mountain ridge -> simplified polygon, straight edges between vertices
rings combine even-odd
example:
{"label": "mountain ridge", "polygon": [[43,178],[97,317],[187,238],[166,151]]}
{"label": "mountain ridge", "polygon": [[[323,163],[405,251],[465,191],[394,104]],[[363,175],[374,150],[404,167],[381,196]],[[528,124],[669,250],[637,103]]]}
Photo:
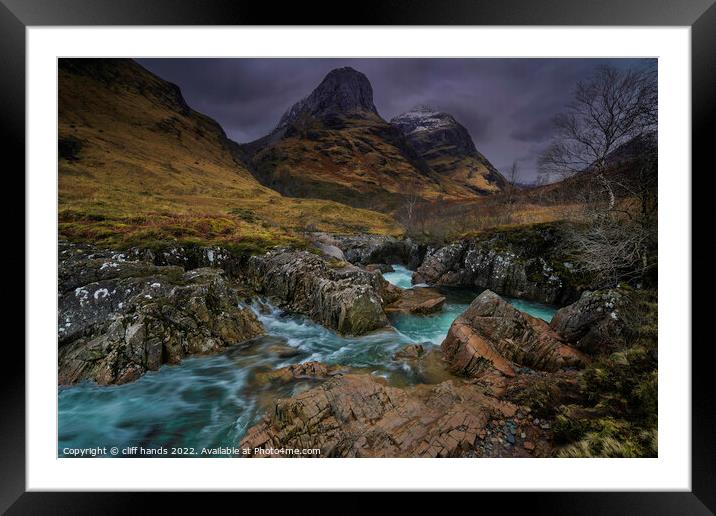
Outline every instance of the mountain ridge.
{"label": "mountain ridge", "polygon": [[449,113],[443,112],[426,105],[420,105],[391,119],[390,123],[399,128],[406,138],[431,168],[437,173],[451,178],[457,182],[467,186],[479,194],[495,193],[505,188],[507,181],[477,148],[468,130]]}
{"label": "mountain ridge", "polygon": [[[328,198],[352,205],[390,212],[397,210],[408,198],[416,195],[425,200],[466,199],[500,190],[499,174],[475,148],[466,129],[460,126],[472,148],[465,150],[475,161],[481,157],[487,164],[481,165],[487,172],[481,175],[481,181],[477,187],[474,181],[466,181],[434,168],[415,147],[399,125],[389,123],[380,116],[373,102],[373,88],[365,74],[348,67],[331,70],[311,93],[291,106],[284,114],[274,130],[264,137],[240,146],[250,169],[261,183],[288,196]],[[492,174],[493,182],[482,179],[486,174]]]}
{"label": "mountain ridge", "polygon": [[223,243],[258,251],[277,244],[300,244],[303,232],[308,228],[341,233],[371,232],[393,234],[402,232],[397,223],[385,215],[324,200],[286,198],[259,183],[243,163],[240,146],[229,139],[216,121],[192,109],[183,98],[179,87],[156,76],[131,59],[63,59],[58,66],[59,231],[65,239],[117,246],[150,245],[171,242]]}

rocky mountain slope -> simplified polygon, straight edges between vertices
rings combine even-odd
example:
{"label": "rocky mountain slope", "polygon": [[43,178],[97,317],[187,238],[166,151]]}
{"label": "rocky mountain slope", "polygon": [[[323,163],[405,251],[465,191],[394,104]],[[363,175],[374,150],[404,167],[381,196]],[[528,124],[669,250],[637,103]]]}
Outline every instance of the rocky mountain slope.
{"label": "rocky mountain slope", "polygon": [[331,71],[311,94],[290,108],[269,135],[242,147],[254,174],[263,184],[290,196],[332,199],[352,205],[390,211],[398,207],[408,195],[416,195],[425,199],[465,199],[474,197],[475,189],[433,169],[409,142],[399,128],[381,118],[373,102],[373,89],[367,77],[354,69],[346,67]]}
{"label": "rocky mountain slope", "polygon": [[455,120],[453,116],[447,113],[437,111],[428,106],[418,106],[412,110],[392,118],[390,123],[398,128],[427,164],[436,172],[472,189],[478,194],[495,193],[505,188],[507,181],[477,149],[467,129]]}
{"label": "rocky mountain slope", "polygon": [[222,128],[215,121],[189,108],[177,86],[163,80],[129,59],[59,59],[59,231],[67,238],[115,246],[183,241],[222,243],[259,250],[268,245],[297,243],[296,232],[308,227],[342,233],[369,232],[395,234],[401,231],[388,216],[327,201],[289,199],[260,184],[242,162],[239,146],[227,138]]}

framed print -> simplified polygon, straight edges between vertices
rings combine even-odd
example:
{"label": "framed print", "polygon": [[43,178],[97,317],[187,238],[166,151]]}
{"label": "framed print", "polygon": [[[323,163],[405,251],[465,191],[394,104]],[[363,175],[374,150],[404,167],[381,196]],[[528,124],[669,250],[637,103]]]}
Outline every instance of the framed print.
{"label": "framed print", "polygon": [[[715,7],[709,1],[685,3],[679,10],[634,0],[595,7],[555,1],[539,7],[515,1],[493,6],[460,1],[448,6],[394,2],[376,9],[358,8],[348,23],[222,2],[155,2],[149,10],[98,2],[3,2],[3,98],[7,153],[25,173],[25,346],[4,381],[2,508],[10,514],[50,512],[123,512],[141,491],[436,491],[525,492],[517,502],[543,513],[565,505],[580,513],[710,513],[714,507],[713,422],[705,347],[693,338],[692,223],[707,219],[692,198],[692,168],[707,156],[705,132],[713,117]],[[83,491],[107,492],[87,499]]]}

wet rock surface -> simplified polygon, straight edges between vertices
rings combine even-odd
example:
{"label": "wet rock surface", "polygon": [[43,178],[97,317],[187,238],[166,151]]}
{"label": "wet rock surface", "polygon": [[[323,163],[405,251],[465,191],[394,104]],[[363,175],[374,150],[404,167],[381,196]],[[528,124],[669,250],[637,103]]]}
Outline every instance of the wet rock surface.
{"label": "wet rock surface", "polygon": [[440,348],[435,347],[429,342],[425,346],[420,344],[404,346],[394,353],[393,358],[394,361],[403,363],[409,367],[409,376],[414,383],[431,385],[458,378],[449,371],[449,367]]}
{"label": "wet rock surface", "polygon": [[[247,343],[232,352],[256,354],[259,367],[249,372],[248,385],[256,397],[256,410],[265,416],[250,428],[238,444],[248,448],[320,448],[320,457],[544,457],[558,454],[567,416],[593,421],[602,417],[602,410],[589,406],[583,382],[604,357],[626,342],[633,310],[630,291],[623,288],[585,293],[578,301],[558,311],[550,325],[513,307],[493,291],[484,290],[452,324],[440,348],[429,342],[405,345],[387,357],[389,375],[365,366],[354,367],[318,362],[293,343],[271,336],[255,338],[265,332],[252,311],[242,305],[248,295],[263,294],[287,311],[301,313],[340,333],[357,335],[388,326],[387,311],[425,315],[440,311],[446,299],[436,289],[417,287],[405,290],[385,282],[380,273],[385,267],[380,262],[361,268],[326,254],[280,249],[242,261],[221,248],[176,247],[159,252],[135,249],[122,253],[63,243],[60,247],[58,336],[60,385],[91,379],[101,385],[131,382],[143,374],[192,354],[214,353],[236,343]],[[458,253],[439,263],[454,263],[447,276],[465,262]],[[635,353],[615,358],[620,366],[637,359]],[[273,308],[256,300],[257,313],[266,315]],[[273,356],[275,370],[260,361]]]}
{"label": "wet rock surface", "polygon": [[271,297],[284,309],[306,315],[315,321],[342,334],[360,335],[389,325],[383,307],[383,293],[388,294],[389,286],[378,272],[371,273],[352,266],[333,268],[323,259],[309,252],[299,251],[276,250],[263,255],[251,257],[248,264],[247,277],[253,288],[259,293]]}
{"label": "wet rock surface", "polygon": [[126,254],[98,251],[86,247],[64,244],[60,246],[58,305],[59,384],[68,384],[87,379],[103,384],[125,383],[136,379],[148,370],[156,370],[164,363],[177,363],[186,355],[215,352],[263,333],[263,328],[249,308],[241,307],[238,294],[229,284],[220,269],[201,268],[185,272],[182,268],[174,266],[157,266],[147,262],[128,260]]}
{"label": "wet rock surface", "polygon": [[290,398],[277,400],[265,419],[250,429],[239,445],[253,450],[260,448],[320,448],[320,457],[421,457],[544,456],[550,452],[546,431],[524,419],[518,406],[485,395],[478,386],[455,380],[447,381],[433,386],[423,385],[407,388],[391,387],[371,375],[346,375],[331,379],[314,388]]}
{"label": "wet rock surface", "polygon": [[464,313],[454,321],[445,340],[441,345],[452,372],[466,376],[477,377],[486,372],[497,372],[508,377],[514,377],[520,367],[548,371],[555,371],[562,368],[583,366],[588,360],[586,356],[565,343],[545,322],[517,310],[493,292],[486,290],[475,299]]}
{"label": "wet rock surface", "polygon": [[441,311],[446,299],[439,291],[429,288],[423,288],[401,289],[394,287],[394,289],[397,293],[395,300],[386,306],[386,312],[397,312],[410,313],[420,315],[425,315]]}
{"label": "wet rock surface", "polygon": [[254,382],[259,385],[274,383],[288,383],[297,380],[307,379],[308,380],[324,380],[340,374],[348,373],[352,369],[339,365],[328,365],[315,361],[311,361],[292,365],[285,367],[269,371],[259,372],[255,375]]}

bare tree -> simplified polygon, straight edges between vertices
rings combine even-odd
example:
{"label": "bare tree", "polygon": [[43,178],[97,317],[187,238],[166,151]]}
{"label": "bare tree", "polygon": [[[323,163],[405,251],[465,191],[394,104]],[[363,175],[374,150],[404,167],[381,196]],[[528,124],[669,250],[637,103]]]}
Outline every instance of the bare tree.
{"label": "bare tree", "polygon": [[420,194],[419,187],[416,183],[412,182],[407,185],[403,200],[402,205],[399,209],[399,218],[405,227],[409,234],[415,232],[418,218],[418,205],[421,199]]}
{"label": "bare tree", "polygon": [[503,205],[504,215],[506,223],[511,223],[512,221],[516,206],[517,194],[519,187],[520,170],[517,161],[514,161],[507,176],[507,184],[504,193],[504,203]]}
{"label": "bare tree", "polygon": [[596,287],[612,286],[621,281],[640,281],[656,263],[656,156],[657,97],[655,69],[621,71],[610,67],[602,67],[590,81],[577,84],[574,100],[566,111],[555,119],[556,131],[555,138],[540,160],[540,172],[550,176],[574,177],[573,185],[576,189],[586,224],[573,231],[569,239],[575,255],[577,268],[591,276]]}
{"label": "bare tree", "polygon": [[608,157],[613,151],[634,138],[655,130],[657,119],[657,94],[656,71],[651,69],[621,71],[613,67],[605,66],[599,69],[590,81],[578,83],[573,101],[564,112],[554,119],[556,131],[553,141],[539,161],[540,171],[550,177],[566,177],[582,171],[593,170],[607,196],[609,210],[615,207],[615,195],[612,187],[604,174],[608,164]]}

